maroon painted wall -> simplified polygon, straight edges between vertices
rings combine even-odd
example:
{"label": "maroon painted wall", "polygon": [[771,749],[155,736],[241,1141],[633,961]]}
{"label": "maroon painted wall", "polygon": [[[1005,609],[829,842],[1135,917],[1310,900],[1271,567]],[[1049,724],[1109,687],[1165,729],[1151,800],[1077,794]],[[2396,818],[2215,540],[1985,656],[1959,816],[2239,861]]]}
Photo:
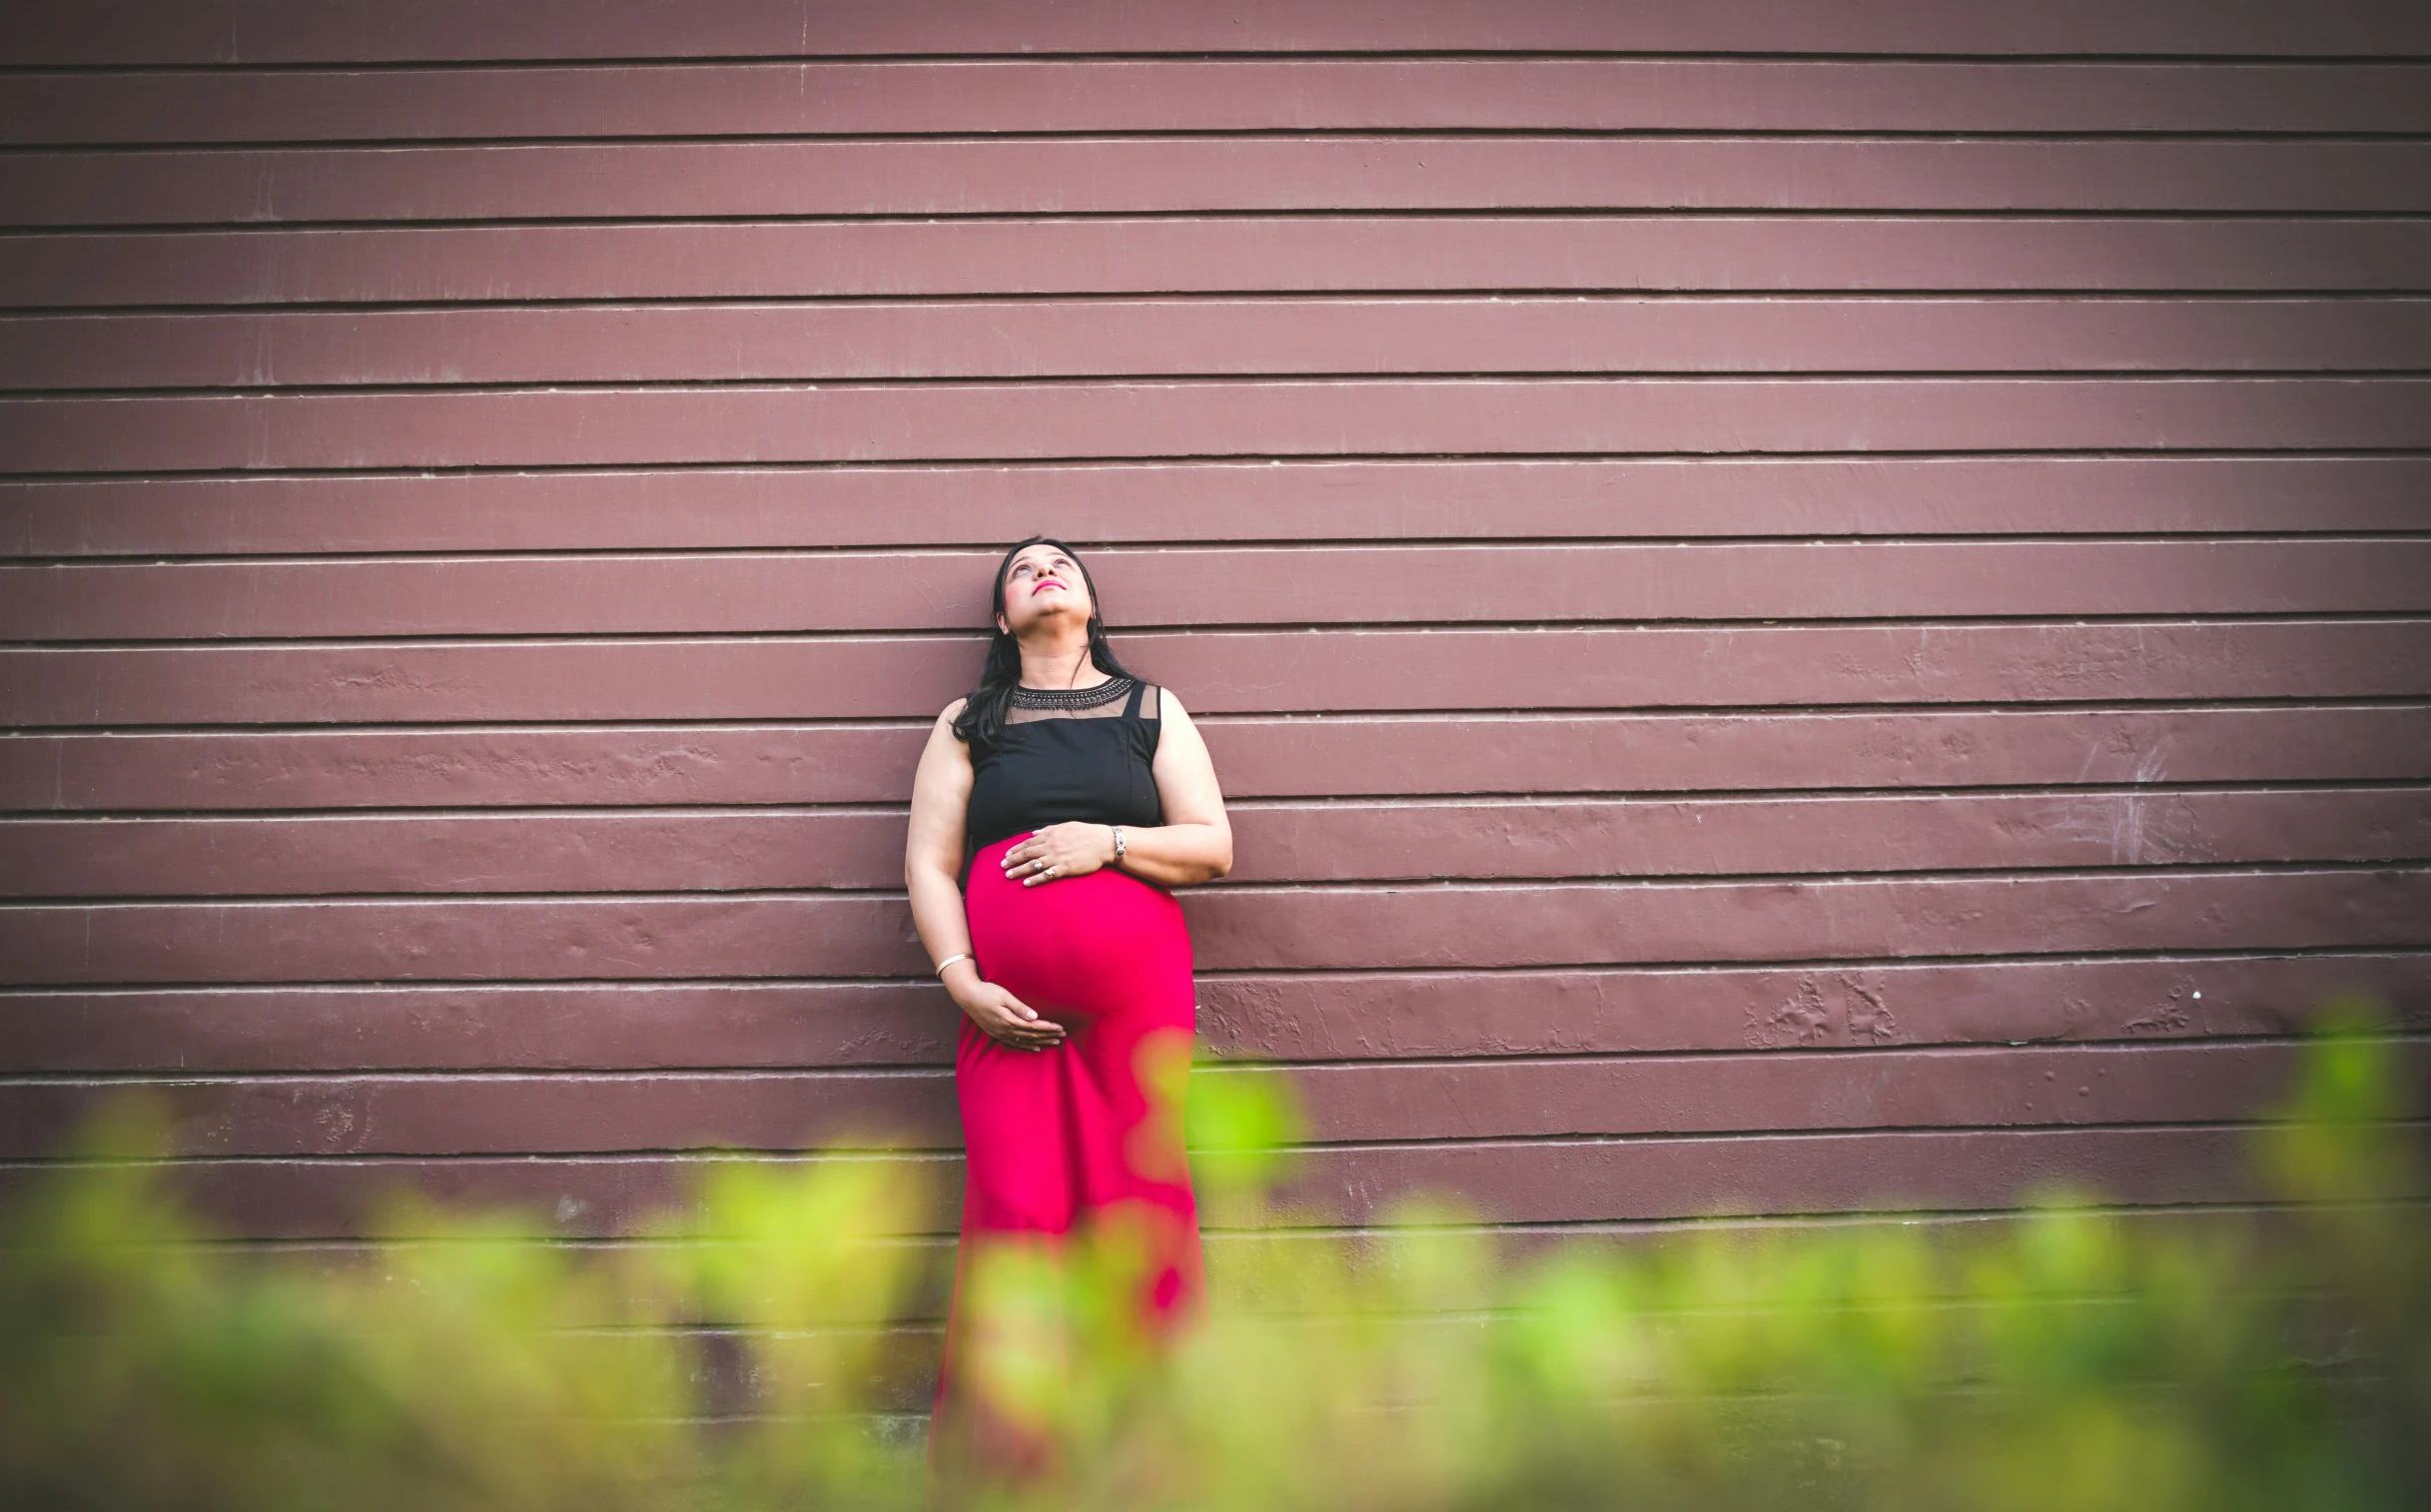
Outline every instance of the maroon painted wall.
{"label": "maroon painted wall", "polygon": [[951,1168],[950,1030],[899,896],[904,793],[925,722],[973,676],[993,554],[1035,528],[1087,542],[1124,652],[1200,713],[1235,812],[1238,871],[1190,899],[1210,1051],[1294,1064],[1320,1138],[1307,1189],[1353,1218],[1411,1184],[1452,1185],[1503,1221],[1620,1224],[1703,1213],[2000,1208],[2031,1181],[2077,1175],[2139,1203],[2235,1200],[2238,1129],[2281,1085],[2291,1034],[2326,992],[2360,984],[2431,1023],[2431,10],[2405,6],[1838,4],[21,4],[0,36],[0,1178],[42,1159],[97,1092],[137,1081],[174,1091],[195,1186],[257,1234],[343,1237],[383,1180],[534,1199],[570,1234],[612,1232],[714,1147],[777,1151],[880,1125],[913,1128]]}

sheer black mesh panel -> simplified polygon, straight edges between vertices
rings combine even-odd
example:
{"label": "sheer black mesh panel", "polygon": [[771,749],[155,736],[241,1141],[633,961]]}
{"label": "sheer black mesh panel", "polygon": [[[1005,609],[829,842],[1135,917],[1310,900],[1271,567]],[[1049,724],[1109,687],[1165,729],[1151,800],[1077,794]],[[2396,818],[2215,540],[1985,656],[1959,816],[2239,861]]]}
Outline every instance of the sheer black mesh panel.
{"label": "sheer black mesh panel", "polygon": [[[1006,713],[1006,723],[1025,723],[1043,719],[1112,718],[1123,716],[1137,682],[1135,678],[1111,678],[1100,684],[1068,690],[1044,690],[1016,686]],[[1140,717],[1156,718],[1156,690],[1152,687],[1142,689]]]}

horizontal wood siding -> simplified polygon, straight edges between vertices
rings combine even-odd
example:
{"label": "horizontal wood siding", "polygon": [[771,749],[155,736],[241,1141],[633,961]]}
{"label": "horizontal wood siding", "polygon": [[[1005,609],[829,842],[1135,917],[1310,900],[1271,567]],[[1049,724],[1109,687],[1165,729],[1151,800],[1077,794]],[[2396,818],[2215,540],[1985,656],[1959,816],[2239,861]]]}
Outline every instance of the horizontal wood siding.
{"label": "horizontal wood siding", "polygon": [[1455,1192],[1496,1224],[1609,1231],[1713,1214],[1992,1213],[2059,1180],[2162,1206],[2250,1201],[2241,1149],[2322,1002],[2358,990],[2395,1009],[2406,1085],[2431,1110],[2431,15],[2373,3],[1737,4],[1276,0],[1208,5],[538,1],[95,0],[18,6],[0,44],[0,1187],[60,1157],[63,1132],[115,1090],[150,1088],[174,1110],[179,1179],[242,1233],[343,1245],[388,1183],[529,1203],[568,1237],[618,1234],[713,1160],[900,1159],[940,1177],[928,1232],[954,1227],[953,1008],[929,980],[900,895],[905,792],[927,720],[972,679],[995,553],[1035,529],[1088,547],[1123,653],[1201,716],[1236,819],[1237,871],[1187,898],[1216,1076],[1288,1080],[1309,1109],[1297,1199],[1355,1225],[1415,1188]]}

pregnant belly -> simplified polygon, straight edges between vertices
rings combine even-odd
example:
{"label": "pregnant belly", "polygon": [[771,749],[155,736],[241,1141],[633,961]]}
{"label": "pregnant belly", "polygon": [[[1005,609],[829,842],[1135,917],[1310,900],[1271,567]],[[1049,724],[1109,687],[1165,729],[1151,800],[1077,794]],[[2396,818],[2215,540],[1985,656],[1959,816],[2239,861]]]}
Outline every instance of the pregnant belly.
{"label": "pregnant belly", "polygon": [[1003,875],[1002,855],[1027,836],[1014,836],[982,849],[973,860],[964,898],[980,973],[1032,1007],[1086,1015],[1142,1010],[1163,1018],[1177,1008],[1187,1014],[1193,998],[1191,944],[1179,903],[1164,889],[1112,868],[1029,886]]}

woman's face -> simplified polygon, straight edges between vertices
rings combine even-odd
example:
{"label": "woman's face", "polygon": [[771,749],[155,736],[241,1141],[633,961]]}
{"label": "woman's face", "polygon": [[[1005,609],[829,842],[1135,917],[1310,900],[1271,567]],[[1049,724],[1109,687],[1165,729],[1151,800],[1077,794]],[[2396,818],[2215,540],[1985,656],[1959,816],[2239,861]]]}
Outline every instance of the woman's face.
{"label": "woman's face", "polygon": [[1011,562],[1004,580],[1004,612],[998,616],[1000,628],[1018,636],[1051,615],[1068,615],[1076,622],[1085,624],[1095,611],[1089,590],[1077,564],[1062,549],[1042,542],[1024,548]]}

